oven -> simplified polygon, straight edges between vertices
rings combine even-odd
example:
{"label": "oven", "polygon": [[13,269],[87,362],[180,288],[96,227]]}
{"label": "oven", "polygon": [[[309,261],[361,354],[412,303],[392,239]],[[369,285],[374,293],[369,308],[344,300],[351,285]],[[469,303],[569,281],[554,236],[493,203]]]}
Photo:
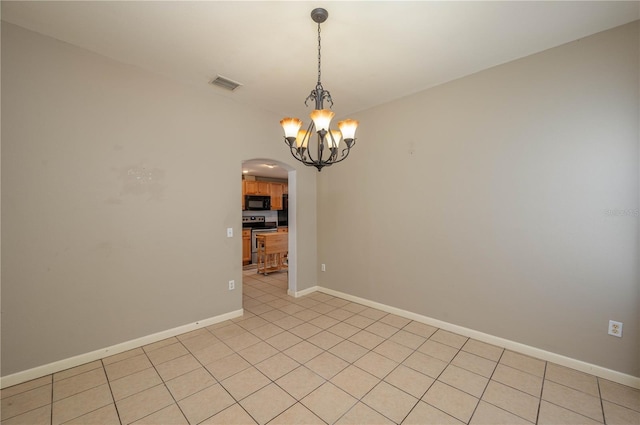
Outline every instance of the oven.
{"label": "oven", "polygon": [[265,216],[247,216],[243,218],[243,228],[251,228],[251,263],[256,265],[257,261],[257,240],[256,236],[260,234],[277,232],[277,226],[276,222],[268,222],[265,220]]}

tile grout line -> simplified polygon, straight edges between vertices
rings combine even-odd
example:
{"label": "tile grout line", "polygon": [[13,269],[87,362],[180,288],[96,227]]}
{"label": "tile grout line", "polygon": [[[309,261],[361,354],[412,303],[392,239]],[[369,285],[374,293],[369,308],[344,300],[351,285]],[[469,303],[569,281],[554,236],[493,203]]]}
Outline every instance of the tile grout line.
{"label": "tile grout line", "polygon": [[[400,362],[388,373],[382,378],[378,378],[377,376],[373,375],[371,376],[374,376],[380,380],[375,385],[359,398],[357,399],[356,403],[352,406],[336,420],[336,422],[349,413],[358,403],[362,403],[368,407],[375,411],[384,417],[390,420],[395,423],[393,420],[381,412],[380,412],[367,404],[367,403],[362,400],[382,382],[384,382],[392,386],[394,385],[387,383],[387,382],[383,380],[399,367],[402,363],[403,362]],[[389,340],[390,337],[394,335],[398,333],[402,328],[400,328],[395,332],[391,336],[370,349],[366,348],[368,347],[362,347],[368,350],[368,352],[362,356],[357,359],[356,360],[356,361],[363,357],[367,354],[373,352],[384,357],[388,359],[388,357],[387,357],[376,352],[374,350],[378,347],[384,342]],[[364,372],[370,374],[370,373],[359,367],[360,366],[355,365],[355,360],[353,363],[349,363],[350,365],[355,367]],[[388,315],[389,314],[386,315],[381,317],[381,318],[366,327],[370,326]],[[360,329],[360,331],[356,332],[356,334],[365,329],[363,328],[364,329]],[[360,313],[355,313],[352,317],[359,314]],[[415,405],[409,410],[412,411],[415,406]],[[390,360],[395,362],[395,360],[391,359],[388,360]],[[346,342],[349,339],[345,339]],[[359,344],[352,342],[353,343],[359,345]],[[401,392],[402,390],[398,388]],[[397,387],[394,386],[394,388],[397,388]],[[415,350],[411,353],[415,352]],[[337,374],[333,376],[337,376]],[[419,403],[420,399],[418,399]],[[355,335],[354,333],[352,336]],[[345,370],[346,368],[342,369]],[[336,384],[331,383],[334,385]],[[345,390],[340,389],[343,391]],[[349,394],[352,396],[354,395]],[[403,329],[405,325],[404,324]],[[367,316],[362,316],[365,317]],[[401,420],[400,423],[402,422]]]}
{"label": "tile grout line", "polygon": [[106,370],[106,368],[101,358],[100,361],[103,371],[104,372],[107,383],[113,402],[114,407],[116,411],[117,417],[118,415],[118,420],[120,423],[122,425],[122,419],[120,415],[120,412],[116,403],[115,397],[111,386],[111,382],[108,377]]}
{"label": "tile grout line", "polygon": [[[418,398],[418,401],[410,410],[405,416],[400,423],[401,425],[411,413],[419,404],[422,401],[426,404],[448,415],[446,412],[443,411],[434,406],[431,405],[425,402],[422,399],[431,388],[446,369],[446,366],[438,375],[424,392],[420,398]],[[415,354],[419,350],[417,349],[425,343],[421,343],[413,352],[411,355]],[[430,339],[437,331],[437,330],[430,335],[430,336],[425,339],[425,342],[430,340]],[[460,352],[461,348],[460,347],[452,359]],[[409,323],[414,322],[410,320],[410,322],[404,326],[401,330],[405,328]],[[432,376],[424,375],[430,378]],[[447,365],[447,368],[450,363],[450,361]],[[409,368],[413,371],[415,369]],[[429,355],[421,352],[422,354]],[[408,330],[404,332],[409,332]],[[415,372],[422,373],[417,371]],[[449,415],[450,417],[454,416]]]}
{"label": "tile grout line", "polygon": [[[602,407],[602,400],[600,397],[596,397],[566,385],[558,383],[554,381],[548,380],[555,384],[570,390],[575,391],[594,398],[599,398],[602,411],[603,422],[600,422],[585,414],[583,412],[579,412],[570,408],[556,403],[548,400],[542,400],[555,406],[571,412],[578,415],[586,418],[590,420],[599,422],[599,423],[604,424],[605,422],[604,415],[604,411]],[[623,407],[625,406],[620,406]]]}
{"label": "tile grout line", "polygon": [[548,362],[545,362],[544,367],[544,369],[542,379],[542,383],[539,396],[539,400],[536,418],[536,423],[537,425],[540,419],[540,414],[542,403],[542,397],[544,390],[544,386],[546,381],[546,377],[548,366]]}
{"label": "tile grout line", "polygon": [[602,410],[603,420],[603,424],[606,425],[607,425],[607,419],[605,414],[604,403],[602,396],[602,393],[600,383],[600,379],[598,378],[596,378],[596,382],[598,390],[598,394],[600,399],[600,405]]}
{"label": "tile grout line", "polygon": [[[51,376],[51,400],[50,407],[51,405],[50,412],[50,424],[53,424],[53,412],[54,404],[53,395],[54,377],[52,373]],[[105,375],[106,377],[106,372]]]}
{"label": "tile grout line", "polygon": [[[403,365],[403,362],[397,362],[397,365],[388,373],[382,378],[378,378],[381,380],[377,384],[364,394],[358,401],[363,403],[374,410],[393,422],[395,422],[390,418],[389,418],[381,412],[378,411],[371,406],[365,403],[367,402],[362,401],[371,391],[380,384],[380,382],[384,382],[393,387],[413,397],[413,395],[408,393],[402,389],[397,387],[394,385],[385,381],[385,378],[389,376],[392,373],[399,368],[399,366]],[[443,373],[446,368],[438,375],[427,389],[426,389],[421,397],[417,398],[417,402],[414,405],[399,423],[402,423],[419,403],[428,391],[438,379],[441,374]],[[375,352],[374,350],[386,341],[390,341],[390,338],[401,330],[403,330],[411,321],[402,327],[397,329],[398,330],[368,351],[373,352],[392,361],[396,362],[395,359],[390,359],[386,356],[382,354]],[[419,347],[415,348],[410,355],[405,358],[405,360],[415,353],[418,352],[418,348],[424,344],[423,342]],[[430,336],[425,339],[425,342],[429,340],[440,328],[436,328],[436,330]],[[426,375],[407,366],[404,366],[418,373],[420,373],[430,378],[431,376]],[[355,367],[367,373],[369,372],[360,369],[356,364],[352,364]],[[388,314],[381,317],[378,321],[387,316]],[[377,322],[375,322],[367,326],[367,327],[372,325]],[[459,350],[455,353],[457,354],[461,349],[457,349]],[[348,412],[345,412],[344,416]],[[365,330],[365,328],[360,330]],[[404,332],[409,332],[408,330]],[[402,345],[401,343],[397,345]],[[410,347],[402,346],[408,348]],[[424,353],[420,353],[423,354],[428,355]],[[358,315],[359,313],[354,314]],[[435,359],[438,360],[440,359]],[[431,406],[434,407],[436,406]]]}
{"label": "tile grout line", "polygon": [[[52,374],[52,392],[51,415],[51,424],[54,424],[53,417],[53,410],[54,404],[62,401],[79,395],[86,392],[97,388],[101,386],[105,385],[105,383],[100,384],[90,387],[78,392],[67,396],[58,400],[53,400],[53,387],[56,382],[61,382],[71,379],[76,378],[84,374],[92,372],[99,369],[103,370],[106,382],[109,387],[110,393],[112,396],[113,403],[115,407],[115,401],[112,394],[111,389],[108,378],[101,359],[99,359],[101,366],[87,371],[84,371],[75,375],[60,379],[59,381],[54,381],[53,379],[55,374]],[[61,425],[65,424],[69,422],[77,419],[83,416],[94,412],[107,406],[109,404],[102,406],[98,407],[90,411],[87,411],[73,418],[71,418],[60,424]]]}
{"label": "tile grout line", "polygon": [[[453,356],[451,361],[447,363],[447,364],[429,386],[415,404],[400,422],[401,425],[416,407],[422,401],[426,404],[444,413],[453,418],[453,416],[439,409],[435,406],[433,406],[425,401],[421,400],[436,382],[443,382],[438,380],[440,377],[451,363],[456,356],[457,356],[464,346],[469,339],[468,337],[466,342],[457,350],[455,355]],[[437,333],[440,328],[436,328],[436,331],[432,333],[429,337],[426,338],[424,343],[420,344],[413,352],[411,355],[417,352],[420,347],[427,341],[431,340],[431,337]],[[420,352],[420,353],[432,358],[435,358],[425,353]],[[413,321],[408,322],[402,329],[404,329],[407,325]],[[432,376],[424,375],[430,378]],[[434,340],[434,342],[439,342],[437,341]],[[446,345],[450,348],[451,346]],[[455,346],[451,348],[456,348]],[[439,358],[435,360],[440,360]],[[415,372],[422,373],[417,371]],[[447,344],[442,344],[445,345]],[[404,366],[407,367],[409,366]]]}
{"label": "tile grout line", "polygon": [[484,388],[481,395],[478,398],[478,402],[467,423],[470,423],[471,420],[475,414],[479,406],[481,401],[484,401],[482,397],[483,397],[492,379],[499,364],[503,357],[506,350],[502,348],[502,351],[491,374],[491,375],[488,379],[487,383]]}
{"label": "tile grout line", "polygon": [[[259,422],[252,416],[250,412],[248,412],[240,402],[240,400],[236,399],[222,383],[222,381],[230,378],[242,372],[249,368],[246,368],[229,376],[221,381],[216,378],[206,367],[206,366],[201,363],[199,359],[193,355],[196,359],[203,367],[213,378],[220,387],[224,389],[230,397],[234,400],[234,404],[236,404],[242,409],[257,423]],[[236,350],[224,343],[224,341],[213,334],[212,330],[207,329],[212,335],[219,339],[219,341],[232,350],[234,354],[236,354],[248,362],[248,360],[241,356]],[[205,421],[222,412],[232,407],[233,405],[228,406],[220,411],[214,414],[207,418],[203,419],[200,423]],[[261,388],[244,397],[242,400],[247,397],[248,397],[263,388],[262,386]],[[198,393],[205,390],[203,389],[189,396],[190,397]],[[191,354],[191,352],[187,347],[187,349]],[[263,373],[259,369],[258,372]],[[250,332],[245,329],[245,332]],[[256,367],[252,364],[251,365],[252,367]],[[265,376],[267,379],[271,378]],[[268,357],[270,358],[274,356]],[[250,347],[244,347],[249,348]],[[212,362],[213,363],[216,361]],[[209,388],[211,387],[206,387]]]}
{"label": "tile grout line", "polygon": [[[481,397],[475,397],[474,395],[467,392],[461,389],[454,387],[443,381],[440,381],[439,379],[447,368],[452,365],[475,375],[483,377],[483,376],[459,366],[453,365],[452,363],[459,353],[462,352],[475,355],[473,353],[463,350],[464,346],[472,339],[467,337],[465,343],[459,348],[453,347],[435,340],[431,340],[433,341],[445,345],[452,348],[457,349],[455,354],[443,369],[434,380],[434,381],[418,400],[418,402],[405,417],[401,423],[402,423],[419,403],[421,401],[422,401],[429,406],[453,418],[457,419],[452,415],[444,411],[439,408],[428,403],[422,400],[426,394],[436,382],[440,382],[440,383],[448,386],[471,396],[475,398],[478,398],[478,402],[471,415],[468,421],[470,421],[481,400]],[[425,343],[430,340],[432,336],[436,334],[438,330],[441,330],[441,328],[436,328],[436,331],[431,334],[426,340]],[[444,362],[444,360],[439,359],[432,356],[426,353],[420,352],[420,353],[432,358],[436,359]],[[419,352],[418,350],[419,347],[414,350],[414,353]],[[498,362],[496,362],[496,367],[494,367],[494,372],[497,367]],[[485,387],[485,391],[488,385],[489,379]],[[501,354],[501,358],[504,352],[504,348]],[[432,376],[424,375],[430,378]],[[478,356],[479,357],[484,359],[484,357]],[[424,343],[419,346],[421,347]],[[489,358],[485,360],[490,360]],[[415,372],[422,373],[417,371]]]}
{"label": "tile grout line", "polygon": [[[164,386],[171,397],[173,399],[174,403],[181,413],[188,423],[190,421],[180,405],[167,385],[167,382],[162,376],[157,369],[156,366],[148,355],[148,353],[144,349],[143,347],[143,351],[145,351],[145,354],[152,365],[152,366],[160,378]],[[184,345],[180,339],[176,338],[178,342],[187,352],[191,354],[190,350],[185,346]],[[157,412],[154,412],[146,416],[147,417]],[[193,356],[199,363],[198,359]],[[167,361],[167,362],[173,360],[175,359],[172,359]],[[167,407],[165,407],[157,411],[159,411],[163,409]],[[141,418],[136,420],[138,420],[142,419],[145,417]],[[161,347],[157,349],[160,349],[164,347]],[[189,373],[188,371],[184,374]],[[215,381],[215,377],[213,377],[214,379]],[[177,378],[176,376],[174,379]],[[178,375],[181,376],[183,375]]]}
{"label": "tile grout line", "polygon": [[[214,380],[215,384],[204,388],[184,398],[183,400],[194,395],[199,393],[215,385],[220,385],[226,392],[226,388],[223,387],[218,379],[214,376],[211,373],[201,361],[193,354],[189,348],[184,345],[183,341],[176,337],[178,343],[187,351],[188,355],[191,355],[200,365]],[[151,359],[149,358],[150,362],[156,371],[167,391],[174,401],[175,404],[178,408],[185,419],[190,423],[190,421],[187,416],[183,409],[167,385],[167,382],[185,375],[192,372],[191,370],[166,381],[159,372]],[[166,363],[179,358],[183,356],[180,356],[175,358],[158,364]],[[206,326],[205,329],[215,337],[211,331]],[[208,419],[206,417],[203,421]],[[161,347],[160,349],[165,347]],[[229,394],[232,398],[231,394]],[[186,356],[187,354],[183,355]]]}
{"label": "tile grout line", "polygon": [[[145,370],[153,368],[156,373],[161,380],[161,384],[154,385],[150,387],[136,393],[127,396],[118,401],[125,400],[143,392],[156,387],[163,385],[175,403],[175,399],[166,385],[164,380],[158,371],[155,364],[151,360],[143,346],[139,348],[141,348],[143,353],[151,365],[151,368],[146,368],[140,371],[134,372],[114,380],[115,381],[127,377]],[[145,418],[158,412],[169,406],[165,406],[148,414],[142,417],[134,419],[133,422],[135,422]],[[128,424],[123,424],[122,421],[115,397],[112,395],[121,424],[122,425],[130,425]],[[110,380],[108,384],[110,385]]]}

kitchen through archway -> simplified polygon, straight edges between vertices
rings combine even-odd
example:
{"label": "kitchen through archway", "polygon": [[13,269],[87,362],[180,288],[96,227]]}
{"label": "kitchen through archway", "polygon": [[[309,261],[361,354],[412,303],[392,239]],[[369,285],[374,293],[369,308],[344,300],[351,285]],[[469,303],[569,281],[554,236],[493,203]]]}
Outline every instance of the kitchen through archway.
{"label": "kitchen through archway", "polygon": [[296,261],[295,238],[296,233],[295,206],[296,171],[292,166],[276,160],[261,158],[242,161],[242,220],[243,308],[250,310],[253,300],[264,302],[264,299],[296,293]]}

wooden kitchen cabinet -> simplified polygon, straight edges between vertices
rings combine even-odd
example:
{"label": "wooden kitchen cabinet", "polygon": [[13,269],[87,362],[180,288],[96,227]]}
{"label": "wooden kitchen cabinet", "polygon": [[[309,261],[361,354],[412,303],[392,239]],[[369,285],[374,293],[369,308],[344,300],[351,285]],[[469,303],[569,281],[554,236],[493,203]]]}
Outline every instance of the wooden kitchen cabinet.
{"label": "wooden kitchen cabinet", "polygon": [[270,195],[270,183],[263,181],[257,181],[243,180],[244,195]]}
{"label": "wooden kitchen cabinet", "polygon": [[242,257],[243,265],[248,265],[251,261],[251,229],[243,229],[242,234],[242,248],[243,252]]}
{"label": "wooden kitchen cabinet", "polygon": [[245,204],[245,195],[255,195],[270,196],[271,200],[271,210],[282,210],[284,206],[283,203],[283,194],[288,194],[288,183],[262,181],[246,180],[242,179],[242,210],[244,211],[246,207]]}
{"label": "wooden kitchen cabinet", "polygon": [[288,233],[288,227],[286,226],[281,226],[277,228],[277,232],[280,233]]}
{"label": "wooden kitchen cabinet", "polygon": [[283,193],[283,183],[276,183],[272,182],[270,185],[271,207],[271,210],[283,210],[283,201],[282,197]]}

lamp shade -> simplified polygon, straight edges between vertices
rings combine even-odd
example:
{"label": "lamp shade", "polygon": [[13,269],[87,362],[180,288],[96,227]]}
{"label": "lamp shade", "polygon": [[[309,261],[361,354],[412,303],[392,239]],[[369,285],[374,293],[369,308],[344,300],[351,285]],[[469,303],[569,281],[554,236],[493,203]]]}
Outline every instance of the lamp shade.
{"label": "lamp shade", "polygon": [[310,117],[313,121],[315,126],[316,131],[320,131],[323,130],[328,131],[330,126],[331,119],[334,117],[335,113],[330,110],[323,109],[321,110],[315,110],[311,112]]}
{"label": "lamp shade", "polygon": [[330,132],[332,137],[327,137],[326,139],[330,148],[336,148],[339,146],[341,139],[342,135],[340,131],[336,130],[331,130]]}
{"label": "lamp shade", "polygon": [[355,132],[359,124],[357,120],[349,119],[338,122],[338,126],[342,134],[343,139],[347,140],[348,139],[355,139]]}
{"label": "lamp shade", "polygon": [[300,130],[297,132],[296,143],[296,147],[298,148],[302,147],[306,149],[308,144],[309,139],[307,136],[307,131],[305,130]]}
{"label": "lamp shade", "polygon": [[280,122],[284,130],[285,138],[296,138],[298,131],[302,125],[302,121],[296,118],[285,117]]}

